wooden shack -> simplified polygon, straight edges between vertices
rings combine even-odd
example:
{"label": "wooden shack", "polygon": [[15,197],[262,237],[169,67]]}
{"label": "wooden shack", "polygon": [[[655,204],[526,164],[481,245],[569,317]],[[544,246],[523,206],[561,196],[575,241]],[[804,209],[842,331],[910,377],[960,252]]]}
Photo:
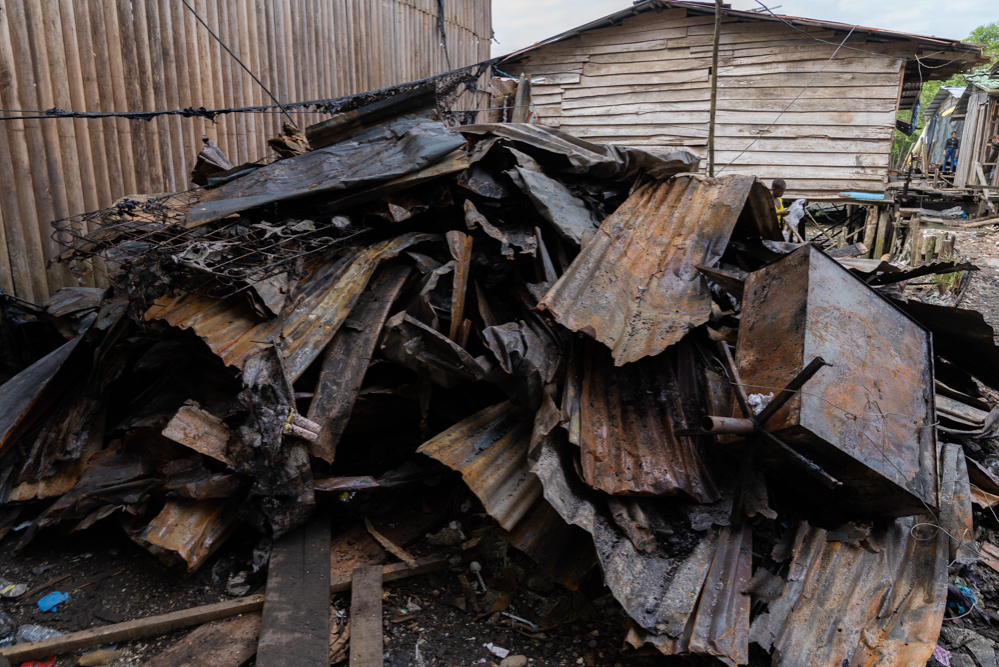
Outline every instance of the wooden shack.
{"label": "wooden shack", "polygon": [[[791,197],[836,200],[842,191],[883,192],[898,111],[914,107],[924,81],[945,78],[983,62],[982,47],[951,40],[807,19],[725,8],[721,19],[715,149],[716,173],[737,172],[754,174],[764,179],[785,178]],[[640,146],[653,151],[684,149],[706,157],[715,3],[644,0],[619,12],[561,34],[506,57],[496,68],[510,75],[528,74],[533,80],[532,99],[538,121],[592,141]]]}
{"label": "wooden shack", "polygon": [[[332,98],[383,88],[478,63],[490,58],[491,0],[188,0],[61,0],[0,0],[0,104],[4,110],[0,141],[0,288],[39,304],[61,286],[105,285],[101,267],[74,277],[61,264],[46,264],[61,251],[50,222],[107,206],[127,194],[182,191],[191,188],[189,174],[206,135],[214,140],[234,165],[259,160],[270,154],[266,141],[277,134],[286,118],[276,110],[205,117],[159,116],[146,121],[117,118],[46,118],[45,109],[100,112],[263,106],[275,104],[266,90],[283,104]],[[318,113],[291,113],[301,128],[329,117]],[[472,109],[487,105],[468,93],[459,108]]]}
{"label": "wooden shack", "polygon": [[[954,177],[954,186],[961,187],[999,188],[999,63],[996,63],[990,70],[966,76],[969,85],[965,93],[966,109],[957,168]],[[996,192],[984,193],[987,198]]]}

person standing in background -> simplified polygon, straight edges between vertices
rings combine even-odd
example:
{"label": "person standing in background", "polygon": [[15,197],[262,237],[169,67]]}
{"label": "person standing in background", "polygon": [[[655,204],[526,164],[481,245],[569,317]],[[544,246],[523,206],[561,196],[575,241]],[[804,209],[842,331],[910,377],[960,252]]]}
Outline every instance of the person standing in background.
{"label": "person standing in background", "polygon": [[960,140],[957,137],[957,133],[952,131],[950,138],[946,141],[943,167],[942,171],[952,172],[955,170],[958,156]]}

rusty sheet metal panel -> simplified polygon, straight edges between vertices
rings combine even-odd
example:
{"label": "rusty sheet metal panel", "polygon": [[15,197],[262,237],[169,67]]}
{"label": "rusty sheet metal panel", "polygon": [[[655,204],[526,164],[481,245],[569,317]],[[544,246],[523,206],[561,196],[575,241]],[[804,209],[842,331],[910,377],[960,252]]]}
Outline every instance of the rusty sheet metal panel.
{"label": "rusty sheet metal panel", "polygon": [[[861,511],[862,515],[906,516],[937,507],[937,452],[934,422],[931,334],[888,301],[819,250],[808,244],[747,277],[736,359],[748,393],[779,391],[808,363],[819,356],[832,365],[821,369],[800,392],[770,419],[766,427],[797,451],[819,464],[846,486],[830,499],[840,508]],[[802,483],[801,491],[821,493],[812,484]]]}
{"label": "rusty sheet metal panel", "polygon": [[533,423],[530,415],[508,401],[480,411],[424,443],[417,451],[437,460],[462,474],[465,482],[482,502],[487,512],[506,530],[513,530],[542,494],[541,484],[528,468],[527,456]]}
{"label": "rusty sheet metal panel", "polygon": [[133,539],[159,557],[166,565],[185,568],[191,573],[199,568],[222,543],[235,526],[242,498],[235,496],[229,498],[204,500],[172,499],[168,501],[161,512]]}
{"label": "rusty sheet metal panel", "polygon": [[663,354],[619,367],[614,366],[610,350],[587,340],[580,407],[580,440],[582,469],[585,481],[595,488],[614,495],[675,495],[681,491],[700,503],[712,503],[720,498],[712,476],[702,459],[699,448],[701,437],[683,437],[674,435],[674,430],[695,427],[700,414],[698,374],[691,344],[683,342]]}
{"label": "rusty sheet metal panel", "polygon": [[699,654],[715,656],[729,666],[746,665],[749,659],[750,597],[744,590],[750,579],[752,560],[752,534],[747,522],[738,527],[721,527],[719,540],[707,578],[704,583],[696,612],[689,619],[683,634],[678,638],[646,631],[631,622],[624,642],[637,649],[649,644],[665,655]]}
{"label": "rusty sheet metal panel", "polygon": [[550,577],[570,590],[578,590],[589,573],[598,564],[592,538],[583,529],[568,524],[543,497],[539,497],[532,507],[510,532],[504,535],[512,545],[532,558]]}
{"label": "rusty sheet metal panel", "polygon": [[708,321],[711,310],[711,299],[705,278],[694,267],[699,264],[715,266],[721,257],[745,208],[751,232],[772,240],[782,240],[772,205],[766,204],[769,193],[753,176],[735,175],[710,178],[701,175],[681,174],[665,181],[647,183],[634,192],[604,223],[539,305],[570,330],[585,332],[612,349],[616,366],[657,354],[681,339],[690,330]]}
{"label": "rusty sheet metal panel", "polygon": [[606,584],[631,618],[646,630],[676,638],[681,636],[696,605],[718,543],[718,530],[712,527],[700,532],[691,530],[686,515],[669,517],[668,525],[674,531],[669,540],[658,540],[654,551],[648,552],[640,551],[617,526],[609,515],[605,495],[591,489],[577,477],[572,457],[572,447],[564,442],[546,441],[531,469],[541,479],[545,498],[568,523],[581,527],[592,535]]}
{"label": "rusty sheet metal panel", "polygon": [[8,450],[55,397],[69,386],[68,382],[54,382],[78,345],[84,340],[84,335],[79,335],[31,365],[0,386],[0,455]]}
{"label": "rusty sheet metal panel", "polygon": [[797,527],[790,566],[780,594],[769,603],[768,610],[753,620],[749,639],[772,653],[774,667],[793,667],[814,663],[815,656],[822,656],[822,664],[861,667],[905,667],[925,664],[937,642],[946,603],[947,577],[947,536],[930,524],[916,525],[933,521],[932,517],[908,517],[896,520],[885,529],[875,528],[859,544],[803,522]]}
{"label": "rusty sheet metal panel", "polygon": [[193,329],[226,364],[241,368],[247,357],[253,352],[271,344],[279,344],[287,371],[294,382],[322,351],[347,317],[379,265],[414,244],[441,238],[431,234],[408,233],[360,250],[337,262],[314,264],[298,287],[280,316],[271,320],[263,320],[253,312],[245,298],[239,294],[221,300],[194,294],[158,299],[145,314],[145,320],[160,319],[183,329]]}
{"label": "rusty sheet metal panel", "polygon": [[453,133],[440,121],[428,117],[406,116],[364,130],[346,141],[271,163],[229,183],[203,193],[201,202],[191,207],[184,222],[185,227],[196,227],[237,212],[277,202],[336,193],[386,182],[428,167],[464,144],[461,136]]}

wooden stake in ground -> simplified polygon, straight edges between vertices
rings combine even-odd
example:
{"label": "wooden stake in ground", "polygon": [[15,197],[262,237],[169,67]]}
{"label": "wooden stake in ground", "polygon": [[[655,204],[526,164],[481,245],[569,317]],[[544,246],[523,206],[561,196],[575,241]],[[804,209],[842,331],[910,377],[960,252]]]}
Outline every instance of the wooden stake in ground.
{"label": "wooden stake in ground", "polygon": [[354,569],[352,577],[350,667],[381,667],[383,663],[382,606],[382,566],[373,566]]}
{"label": "wooden stake in ground", "polygon": [[263,611],[256,663],[257,667],[327,667],[329,655],[329,589],[330,559],[330,521],[327,515],[319,515],[275,543],[271,555],[268,574],[267,597]]}

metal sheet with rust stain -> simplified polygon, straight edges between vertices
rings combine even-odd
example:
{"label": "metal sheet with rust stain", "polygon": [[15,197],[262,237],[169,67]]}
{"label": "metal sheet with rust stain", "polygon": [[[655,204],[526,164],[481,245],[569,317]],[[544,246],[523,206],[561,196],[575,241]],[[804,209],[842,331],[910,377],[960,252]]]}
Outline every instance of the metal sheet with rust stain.
{"label": "metal sheet with rust stain", "polygon": [[863,667],[902,667],[925,664],[937,643],[946,603],[947,577],[947,537],[932,525],[916,526],[933,518],[909,517],[892,522],[886,529],[874,528],[864,545],[846,541],[831,541],[828,531],[801,522],[794,538],[793,555],[782,592],[768,605],[768,611],[753,619],[749,640],[772,652],[774,667],[790,667],[812,663],[816,655],[821,655],[823,664]]}
{"label": "metal sheet with rust stain", "polygon": [[580,441],[582,469],[585,481],[595,488],[614,495],[668,496],[684,493],[698,502],[709,503],[716,501],[719,495],[710,471],[701,458],[699,436],[675,436],[674,430],[695,427],[701,411],[699,379],[692,344],[686,341],[657,356],[615,368],[609,351],[600,345],[587,340],[580,405]]}
{"label": "metal sheet with rust stain", "polygon": [[198,500],[180,499],[168,500],[160,513],[134,539],[170,566],[185,567],[190,573],[199,568],[222,543],[235,526],[242,499],[237,495],[224,499]]}
{"label": "metal sheet with rust stain", "polygon": [[576,526],[569,525],[554,509],[549,502],[541,496],[511,531],[504,535],[512,545],[532,558],[550,577],[570,590],[578,590],[589,572],[598,564],[592,538],[583,530]]}
{"label": "metal sheet with rust stain", "polygon": [[531,415],[507,401],[482,410],[424,443],[417,451],[437,460],[462,474],[464,481],[480,500],[489,514],[506,530],[513,530],[542,494],[541,484],[529,470],[527,457],[533,424]]}
{"label": "metal sheet with rust stain", "polygon": [[726,664],[732,666],[749,664],[750,597],[744,590],[749,581],[752,562],[752,540],[749,525],[745,523],[738,527],[722,527],[708,575],[704,583],[695,613],[691,615],[683,634],[678,638],[647,631],[631,622],[624,642],[635,648],[651,645],[665,655],[697,654],[714,656]]}
{"label": "metal sheet with rust stain", "polygon": [[310,404],[307,417],[321,426],[318,440],[310,445],[311,454],[330,463],[334,460],[336,448],[348,421],[390,307],[394,303],[411,271],[411,266],[395,265],[383,268],[359,300],[345,326],[341,327],[326,350],[314,398]]}
{"label": "metal sheet with rust stain", "polygon": [[604,223],[539,305],[570,330],[585,332],[611,348],[616,366],[657,354],[681,339],[690,330],[708,321],[711,310],[711,297],[705,280],[695,265],[715,266],[719,261],[745,208],[749,234],[762,233],[765,239],[782,240],[772,205],[765,209],[763,200],[770,196],[765,187],[752,176],[734,175],[713,178],[683,173],[665,181],[646,183],[633,193]]}
{"label": "metal sheet with rust stain", "polygon": [[270,320],[260,320],[240,294],[221,300],[194,294],[160,298],[145,313],[145,320],[159,319],[184,329],[193,329],[226,364],[241,368],[249,354],[266,346],[279,342],[286,369],[292,380],[296,380],[316,358],[333,337],[352,309],[378,266],[413,245],[441,237],[431,234],[408,233],[354,252],[334,263],[314,263],[284,309],[285,316]]}
{"label": "metal sheet with rust stain", "polygon": [[673,533],[669,541],[660,540],[652,552],[639,551],[612,520],[607,510],[605,495],[590,488],[575,473],[571,445],[556,438],[543,444],[538,458],[531,469],[542,481],[545,498],[566,522],[580,527],[592,535],[606,584],[631,618],[645,629],[677,638],[681,636],[696,605],[717,546],[718,530],[712,527],[700,532],[692,530],[679,502],[675,509],[682,513],[664,517]]}
{"label": "metal sheet with rust stain", "polygon": [[[817,463],[847,486],[839,496],[839,506],[892,517],[918,513],[937,506],[937,454],[933,400],[932,350],[929,333],[874,290],[813,246],[806,245],[747,277],[736,358],[743,381],[749,385],[748,393],[780,391],[809,361],[821,356],[829,365],[821,369],[802,390],[769,420],[766,428],[796,450]],[[810,493],[814,486],[802,485],[801,492]]]}

